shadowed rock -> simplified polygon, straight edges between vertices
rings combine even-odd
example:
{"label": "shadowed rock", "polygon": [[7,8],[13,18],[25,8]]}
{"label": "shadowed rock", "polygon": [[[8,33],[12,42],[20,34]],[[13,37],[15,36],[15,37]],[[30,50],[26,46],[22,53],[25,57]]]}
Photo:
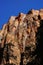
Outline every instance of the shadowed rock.
{"label": "shadowed rock", "polygon": [[2,30],[0,30],[0,57],[1,61],[0,59],[0,65],[40,65],[41,59],[42,61],[42,57],[40,53],[40,52],[43,53],[39,50],[41,49],[42,51],[41,46],[42,45],[43,46],[41,42],[39,41],[42,41],[43,43],[42,38],[43,37],[42,35],[41,38],[40,40],[40,33],[41,35],[43,34],[42,29],[43,31],[43,9],[39,10],[35,10],[33,9],[26,14],[21,13],[17,16],[11,16],[8,21],[8,23],[3,26]]}

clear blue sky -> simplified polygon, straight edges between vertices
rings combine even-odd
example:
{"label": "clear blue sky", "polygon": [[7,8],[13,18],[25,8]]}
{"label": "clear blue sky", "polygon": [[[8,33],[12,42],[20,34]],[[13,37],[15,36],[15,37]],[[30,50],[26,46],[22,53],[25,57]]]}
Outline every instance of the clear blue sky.
{"label": "clear blue sky", "polygon": [[0,29],[1,29],[3,24],[4,24],[8,21],[9,17],[13,15],[14,17],[14,15],[18,15],[20,12],[27,13],[29,10],[34,9],[39,9],[43,8],[43,0],[0,0]]}

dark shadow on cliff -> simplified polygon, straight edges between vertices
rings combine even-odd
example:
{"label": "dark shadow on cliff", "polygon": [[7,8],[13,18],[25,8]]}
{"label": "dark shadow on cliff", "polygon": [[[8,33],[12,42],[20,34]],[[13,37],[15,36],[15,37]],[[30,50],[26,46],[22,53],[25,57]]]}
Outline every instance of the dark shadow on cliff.
{"label": "dark shadow on cliff", "polygon": [[0,48],[0,64],[1,64],[3,57],[3,48]]}
{"label": "dark shadow on cliff", "polygon": [[38,39],[37,51],[37,53],[41,61],[40,65],[42,65],[43,61],[43,20],[41,20],[41,23],[39,24],[41,24],[39,29],[38,30],[38,34],[36,34],[40,36]]}
{"label": "dark shadow on cliff", "polygon": [[42,65],[43,63],[43,20],[41,20],[40,27],[39,26],[38,31],[36,35],[37,39],[36,38],[37,42],[36,49],[35,51],[35,54],[37,54],[37,56],[35,60],[27,64],[28,65]]}

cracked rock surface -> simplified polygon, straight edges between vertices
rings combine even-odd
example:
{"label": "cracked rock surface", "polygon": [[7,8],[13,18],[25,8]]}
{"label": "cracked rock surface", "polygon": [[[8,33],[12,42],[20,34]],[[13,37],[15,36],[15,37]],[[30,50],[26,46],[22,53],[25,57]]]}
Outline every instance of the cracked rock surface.
{"label": "cracked rock surface", "polygon": [[40,60],[41,57],[39,53],[40,53],[39,46],[41,49],[41,44],[40,46],[41,43],[37,40],[40,40],[40,33],[43,34],[39,31],[42,31],[43,29],[43,9],[37,10],[32,9],[31,11],[30,11],[26,14],[21,13],[17,16],[11,16],[8,21],[8,23],[3,25],[2,30],[0,30],[0,65],[41,65],[40,61],[41,59]]}

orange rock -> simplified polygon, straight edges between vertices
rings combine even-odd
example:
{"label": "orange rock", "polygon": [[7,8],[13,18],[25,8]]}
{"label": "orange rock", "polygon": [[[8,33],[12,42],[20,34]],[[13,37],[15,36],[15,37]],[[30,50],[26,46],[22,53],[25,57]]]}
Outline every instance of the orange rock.
{"label": "orange rock", "polygon": [[43,13],[42,10],[39,14],[41,20],[43,20]]}
{"label": "orange rock", "polygon": [[[36,38],[37,38],[36,32],[38,31],[38,29],[40,27],[40,22],[41,22],[41,20],[43,20],[43,9],[40,10],[34,10],[33,8],[29,13],[26,14],[20,13],[19,16],[11,16],[10,19],[8,20],[8,23],[3,26],[2,30],[0,30],[0,48],[3,48],[3,54],[2,54],[3,58],[2,58],[2,61],[6,61],[6,63],[9,63],[12,64],[12,63],[16,65],[20,65],[21,59],[22,58],[22,61],[23,61],[23,65],[25,64],[26,65],[28,60],[28,64],[30,62],[33,61],[34,53],[36,48],[36,42],[37,42],[37,39]],[[2,65],[2,64],[5,65],[5,62],[1,63],[0,65]],[[0,51],[0,55],[2,51]],[[24,55],[21,57],[22,54]],[[34,52],[33,51],[34,51]],[[32,55],[33,54],[33,55]],[[22,57],[23,57],[23,58]],[[6,60],[7,60],[7,61]],[[25,63],[26,62],[26,63]]]}
{"label": "orange rock", "polygon": [[39,11],[37,10],[32,9],[31,11],[33,15],[37,15],[38,16],[39,15]]}
{"label": "orange rock", "polygon": [[27,29],[27,32],[30,33],[31,29]]}
{"label": "orange rock", "polygon": [[43,12],[43,9],[38,10],[41,12]]}

